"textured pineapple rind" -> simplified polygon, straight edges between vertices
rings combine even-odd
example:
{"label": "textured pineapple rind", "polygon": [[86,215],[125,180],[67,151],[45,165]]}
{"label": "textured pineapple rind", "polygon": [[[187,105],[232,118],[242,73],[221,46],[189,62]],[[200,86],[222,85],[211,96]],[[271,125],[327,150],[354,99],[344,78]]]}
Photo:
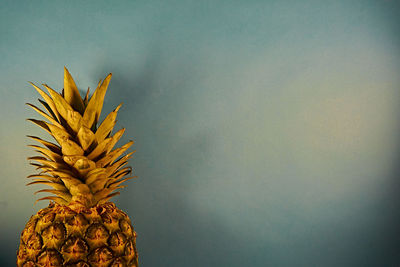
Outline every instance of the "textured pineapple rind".
{"label": "textured pineapple rind", "polygon": [[17,266],[122,266],[138,266],[138,256],[136,248],[136,234],[127,215],[116,207],[112,202],[107,203],[88,208],[81,206],[70,205],[66,206],[52,203],[46,208],[39,210],[37,214],[32,216],[21,233],[20,246],[17,255]]}

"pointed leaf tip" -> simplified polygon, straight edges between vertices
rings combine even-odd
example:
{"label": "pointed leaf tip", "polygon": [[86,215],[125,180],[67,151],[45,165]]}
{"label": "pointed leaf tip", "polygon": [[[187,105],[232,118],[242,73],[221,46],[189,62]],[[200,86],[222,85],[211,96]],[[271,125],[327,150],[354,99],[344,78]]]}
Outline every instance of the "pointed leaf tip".
{"label": "pointed leaf tip", "polygon": [[99,119],[103,105],[104,99],[112,74],[110,72],[104,80],[99,82],[98,86],[90,99],[84,113],[83,117],[84,125],[89,128],[92,128],[93,125],[96,125],[99,120]]}
{"label": "pointed leaf tip", "polygon": [[66,67],[64,65],[64,98],[67,102],[69,104],[76,110],[80,113],[83,114],[84,108],[83,100],[82,99],[75,83],[71,75]]}

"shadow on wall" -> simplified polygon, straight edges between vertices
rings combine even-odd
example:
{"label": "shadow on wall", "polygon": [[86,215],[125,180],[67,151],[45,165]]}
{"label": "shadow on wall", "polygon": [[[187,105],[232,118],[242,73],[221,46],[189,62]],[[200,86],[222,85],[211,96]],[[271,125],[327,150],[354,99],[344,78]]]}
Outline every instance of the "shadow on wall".
{"label": "shadow on wall", "polygon": [[[381,231],[381,240],[377,240],[381,244],[382,255],[381,253],[381,258],[388,259],[388,263],[383,264],[387,266],[398,266],[400,263],[400,254],[399,252],[400,242],[400,175],[400,141],[397,146],[397,155],[394,161],[393,170],[386,183],[385,193],[382,197],[382,208],[376,213],[384,220],[380,227]],[[377,262],[378,266],[383,262]],[[400,127],[397,131],[400,132]]]}
{"label": "shadow on wall", "polygon": [[[171,66],[165,55],[152,50],[141,67],[113,61],[99,70],[101,76],[111,71],[114,73],[106,99],[105,114],[122,101],[124,104],[118,116],[117,129],[121,127],[128,128],[121,144],[132,138],[136,143],[133,148],[138,151],[130,162],[138,179],[128,183],[128,188],[121,190],[121,196],[116,198],[116,203],[132,217],[138,236],[138,246],[141,263],[145,266],[262,266],[266,264],[273,266],[308,266],[319,263],[325,266],[337,266],[344,262],[353,266],[367,262],[371,266],[391,266],[400,262],[398,251],[400,243],[399,185],[400,165],[394,167],[391,182],[383,181],[380,186],[390,185],[390,187],[376,191],[382,194],[369,210],[377,219],[367,223],[367,228],[352,230],[348,228],[356,224],[356,217],[344,219],[348,224],[331,229],[329,224],[318,224],[318,231],[311,233],[294,232],[288,235],[288,243],[280,244],[262,237],[250,237],[230,231],[230,226],[223,223],[219,214],[212,214],[193,206],[191,190],[201,182],[203,186],[211,177],[204,177],[205,171],[201,169],[217,142],[209,132],[201,126],[188,130],[187,120],[196,120],[199,115],[191,109],[190,105],[202,100],[190,98],[193,87],[193,70],[183,61],[175,60],[175,66]],[[277,222],[274,229],[265,229],[265,225],[259,223],[254,231],[265,231],[282,230]],[[297,226],[303,231],[313,228],[313,224],[299,221]],[[197,200],[208,196],[205,192],[199,191],[205,195],[197,196]],[[238,212],[238,221],[244,215]],[[188,106],[181,103],[191,101]],[[182,114],[186,114],[185,123]],[[244,234],[249,229],[243,229]],[[332,233],[335,229],[340,232]]]}
{"label": "shadow on wall", "polygon": [[105,77],[108,73],[112,72],[113,76],[106,96],[105,101],[112,102],[112,105],[108,105],[108,107],[117,105],[121,102],[124,102],[124,112],[120,112],[119,116],[129,113],[134,114],[139,114],[140,110],[137,109],[144,103],[148,102],[151,94],[154,89],[153,83],[157,76],[159,64],[158,59],[158,53],[148,56],[142,67],[135,69],[131,66],[125,66],[120,63],[112,63],[99,69],[93,76],[93,80],[99,79],[99,77]]}
{"label": "shadow on wall", "polygon": [[[203,213],[190,205],[190,189],[193,185],[193,179],[202,179],[201,173],[193,175],[193,167],[197,169],[209,152],[214,141],[207,131],[200,130],[193,134],[187,134],[179,118],[180,114],[191,111],[181,109],[185,92],[189,91],[187,80],[176,80],[172,83],[168,81],[172,78],[183,77],[182,73],[186,72],[184,64],[178,65],[176,69],[165,72],[167,67],[160,53],[150,53],[141,70],[133,71],[131,66],[125,66],[117,62],[112,62],[103,68],[98,73],[114,72],[114,76],[106,97],[108,101],[107,107],[114,107],[123,100],[124,104],[118,116],[117,128],[126,127],[125,138],[135,140],[134,149],[138,151],[130,162],[139,178],[128,183],[128,188],[122,190],[120,195],[116,200],[120,208],[126,211],[131,217],[138,233],[138,248],[143,266],[235,266],[248,264],[241,254],[245,246],[249,247],[245,240],[238,240],[234,233],[228,232],[227,227],[220,222],[216,216]],[[177,83],[182,87],[174,87]],[[121,144],[127,141],[122,139]]]}

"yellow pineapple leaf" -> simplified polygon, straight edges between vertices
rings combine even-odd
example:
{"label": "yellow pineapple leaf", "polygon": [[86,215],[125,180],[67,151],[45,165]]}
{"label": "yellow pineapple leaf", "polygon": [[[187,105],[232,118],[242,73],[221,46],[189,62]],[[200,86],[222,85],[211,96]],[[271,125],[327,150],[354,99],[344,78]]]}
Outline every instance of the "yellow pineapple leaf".
{"label": "yellow pineapple leaf", "polygon": [[[53,170],[54,168],[47,166],[43,165],[39,165],[36,169],[36,170],[40,170],[38,169],[42,170],[43,174],[44,173],[48,171]],[[33,164],[31,163],[31,165],[35,165]]]}
{"label": "yellow pineapple leaf", "polygon": [[59,154],[52,151],[48,149],[44,148],[40,146],[34,145],[28,145],[28,146],[36,149],[34,150],[44,155],[48,158],[56,162],[60,162],[62,161],[62,157]]}
{"label": "yellow pineapple leaf", "polygon": [[82,123],[82,117],[80,113],[76,111],[72,111],[68,110],[67,113],[67,119],[66,119],[68,124],[72,130],[76,133],[78,132],[81,127]]}
{"label": "yellow pineapple leaf", "polygon": [[68,110],[72,112],[74,110],[64,98],[58,93],[53,89],[51,88],[46,84],[42,84],[47,90],[48,91],[59,114],[65,119],[67,119],[67,112]]}
{"label": "yellow pineapple leaf", "polygon": [[118,169],[125,165],[126,164],[128,160],[132,158],[132,154],[136,152],[134,151],[132,152],[131,152],[121,157],[117,160],[115,161],[111,164],[109,165],[119,164],[119,165]]}
{"label": "yellow pineapple leaf", "polygon": [[56,178],[52,176],[47,175],[33,174],[35,175],[30,175],[26,177],[30,179],[35,178],[35,179],[38,178],[44,179],[55,183],[61,183],[63,182],[59,179],[61,178]]}
{"label": "yellow pineapple leaf", "polygon": [[82,176],[84,176],[90,171],[97,167],[96,166],[95,162],[91,161],[85,157],[77,160],[73,166],[79,173]]}
{"label": "yellow pineapple leaf", "polygon": [[38,150],[33,150],[36,152],[37,152],[42,155],[48,160],[50,160],[56,162],[62,162],[62,158],[61,157],[56,159],[51,157],[51,156],[48,155],[43,152]]}
{"label": "yellow pineapple leaf", "polygon": [[[111,164],[131,146],[131,145],[135,142],[131,141],[121,147],[116,149],[112,151],[103,158],[96,162],[96,166],[99,167],[103,167],[111,163]],[[131,151],[130,155],[134,153],[136,151],[132,152]]]}
{"label": "yellow pineapple leaf", "polygon": [[85,97],[83,101],[85,108],[88,104],[89,98],[90,88],[88,87]]}
{"label": "yellow pineapple leaf", "polygon": [[67,122],[68,124],[75,133],[78,131],[82,122],[82,116],[70,106],[70,105],[61,95],[45,84],[42,85],[47,89],[50,94],[59,113]]}
{"label": "yellow pineapple leaf", "polygon": [[90,129],[85,126],[82,125],[79,130],[77,134],[78,139],[82,147],[85,151],[88,149],[95,139],[95,135],[94,134]]}
{"label": "yellow pineapple leaf", "polygon": [[83,114],[84,109],[84,105],[76,85],[71,75],[67,69],[68,68],[64,67],[64,97],[67,103],[81,114]]}
{"label": "yellow pineapple leaf", "polygon": [[62,153],[67,156],[80,156],[84,155],[84,152],[82,148],[77,144],[73,141],[69,139],[67,139],[63,141],[61,145],[62,149]]}
{"label": "yellow pineapple leaf", "polygon": [[25,103],[37,112],[48,120],[55,125],[61,128],[63,128],[54,118],[50,116],[40,109],[32,104],[28,103]]}
{"label": "yellow pineapple leaf", "polygon": [[50,193],[54,194],[68,202],[70,202],[72,198],[72,195],[68,193],[68,191],[55,190],[49,189],[43,189],[38,191],[37,191],[33,194],[41,193],[43,192]]}
{"label": "yellow pineapple leaf", "polygon": [[110,73],[101,84],[96,89],[94,93],[90,99],[86,108],[84,112],[83,118],[83,122],[86,127],[91,128],[92,128],[92,125],[97,123],[99,119],[103,105],[104,99],[105,94],[111,78],[112,74]]}
{"label": "yellow pineapple leaf", "polygon": [[84,156],[63,156],[64,163],[65,161],[68,165],[73,166],[76,162],[78,160],[83,158],[87,158]]}
{"label": "yellow pineapple leaf", "polygon": [[26,158],[29,160],[36,160],[41,159],[42,160],[46,160],[46,158],[45,157],[37,156],[34,156]]}
{"label": "yellow pineapple leaf", "polygon": [[48,125],[51,131],[51,134],[61,146],[61,148],[62,154],[67,155],[83,155],[84,153],[83,149],[77,144],[73,141],[70,139],[72,138],[67,131],[64,130],[56,126],[49,124]]}
{"label": "yellow pineapple leaf", "polygon": [[117,195],[120,195],[120,192],[115,192],[113,193],[108,195],[107,197],[108,199],[113,197]]}
{"label": "yellow pineapple leaf", "polygon": [[107,175],[110,177],[119,169],[123,167],[123,166],[127,164],[128,159],[130,158],[130,154],[127,154],[108,166],[106,168]]}
{"label": "yellow pineapple leaf", "polygon": [[29,160],[34,160],[40,163],[44,166],[50,167],[56,169],[65,169],[69,167],[63,163],[58,162],[50,161],[44,158],[38,157],[30,157]]}
{"label": "yellow pineapple leaf", "polygon": [[35,85],[33,83],[29,82],[36,90],[42,97],[47,103],[53,112],[54,114],[57,118],[60,123],[60,117],[56,107],[53,101],[50,96],[45,93],[45,92]]}
{"label": "yellow pineapple leaf", "polygon": [[57,117],[52,110],[48,104],[44,101],[40,99],[38,99],[38,100],[47,111],[48,111],[50,117],[51,116],[55,121],[59,122],[58,118]]}
{"label": "yellow pineapple leaf", "polygon": [[48,192],[52,193],[54,191],[61,192],[65,193],[69,191],[64,187],[64,188],[63,190],[47,189],[45,189],[39,190],[33,193],[36,195],[38,193],[44,192]]}
{"label": "yellow pineapple leaf", "polygon": [[109,177],[107,176],[106,176],[105,169],[103,168],[98,168],[91,170],[86,176],[85,184],[90,184],[94,182],[97,179],[105,177]]}
{"label": "yellow pineapple leaf", "polygon": [[96,88],[96,89],[99,88],[103,81],[103,80],[100,79]]}
{"label": "yellow pineapple leaf", "polygon": [[101,201],[100,199],[98,203],[101,204],[103,204],[107,202],[113,197],[120,194],[120,192],[115,192],[113,193],[108,195],[104,198],[101,199]]}
{"label": "yellow pineapple leaf", "polygon": [[106,183],[109,179],[106,177],[105,177],[101,179],[97,179],[93,182],[89,184],[88,185],[91,191],[91,192],[96,193],[101,190],[105,188],[105,185]]}
{"label": "yellow pineapple leaf", "polygon": [[27,120],[32,122],[40,127],[46,131],[50,134],[51,134],[51,132],[49,128],[47,123],[43,121],[34,119],[27,119]]}
{"label": "yellow pineapple leaf", "polygon": [[109,114],[107,116],[96,131],[95,133],[95,137],[98,143],[99,143],[105,139],[111,131],[115,125],[116,121],[116,118],[118,111],[120,108],[122,104],[120,104],[116,109]]}
{"label": "yellow pineapple leaf", "polygon": [[44,197],[36,200],[34,204],[35,204],[39,201],[46,200],[51,200],[55,202],[60,205],[68,205],[68,202],[61,198],[61,197],[47,196],[49,197]]}
{"label": "yellow pineapple leaf", "polygon": [[111,143],[112,139],[113,138],[106,138],[106,139],[101,142],[101,143],[97,145],[95,149],[87,156],[89,160],[90,159],[93,160],[98,157],[102,154],[107,150],[109,144]]}
{"label": "yellow pineapple leaf", "polygon": [[31,162],[29,164],[38,168],[35,169],[38,169],[43,166],[37,163]]}
{"label": "yellow pineapple leaf", "polygon": [[75,176],[75,174],[70,170],[64,169],[60,170],[56,170],[52,169],[47,171],[44,173],[48,173],[56,177],[65,178],[65,177],[70,178],[76,177]]}
{"label": "yellow pineapple leaf", "polygon": [[114,187],[118,186],[122,183],[131,179],[136,178],[138,177],[136,176],[131,176],[133,177],[128,177],[114,182],[107,185],[109,187]]}
{"label": "yellow pineapple leaf", "polygon": [[50,186],[57,190],[62,190],[66,187],[65,186],[58,183],[51,182],[42,180],[36,180],[38,181],[34,181],[27,184],[27,185],[42,184]]}
{"label": "yellow pineapple leaf", "polygon": [[59,154],[61,153],[61,148],[55,144],[42,139],[38,137],[34,136],[27,135],[27,137],[28,137],[40,143],[50,149],[51,151],[56,153]]}
{"label": "yellow pineapple leaf", "polygon": [[72,196],[78,195],[88,195],[88,197],[91,193],[89,187],[85,184],[84,184],[80,183],[82,184],[72,185],[69,189],[70,192]]}
{"label": "yellow pineapple leaf", "polygon": [[118,131],[112,136],[112,140],[110,144],[109,144],[107,149],[106,151],[107,155],[112,149],[115,145],[120,139],[124,133],[125,129],[126,128],[123,128]]}
{"label": "yellow pineapple leaf", "polygon": [[47,124],[47,126],[51,132],[50,134],[52,135],[57,142],[58,143],[62,146],[62,143],[67,139],[68,139],[72,138],[70,134],[64,129],[51,124]]}
{"label": "yellow pineapple leaf", "polygon": [[114,189],[106,188],[105,188],[101,190],[95,194],[94,195],[95,200],[99,200],[105,197],[114,191]]}
{"label": "yellow pineapple leaf", "polygon": [[78,172],[82,178],[86,177],[86,174],[91,170],[96,167],[96,165],[93,161],[89,160],[84,156],[64,156],[63,158],[66,163],[72,167],[74,167]]}
{"label": "yellow pineapple leaf", "polygon": [[57,190],[48,189],[44,189],[42,190],[37,191],[33,194],[37,195],[35,194],[40,193],[50,193],[55,195],[63,199],[64,201],[69,202],[73,199],[72,198],[71,194]]}
{"label": "yellow pineapple leaf", "polygon": [[130,167],[126,167],[120,170],[114,174],[113,175],[114,178],[118,179],[122,177],[131,173],[132,172],[132,168],[129,166]]}
{"label": "yellow pineapple leaf", "polygon": [[94,198],[97,202],[98,201],[102,199],[105,198],[111,193],[115,190],[117,189],[124,188],[121,186],[117,187],[109,188],[105,188],[99,191],[94,194]]}
{"label": "yellow pineapple leaf", "polygon": [[60,177],[60,178],[63,182],[65,186],[65,187],[69,189],[70,186],[82,184],[82,181],[78,179],[77,178],[64,176],[65,177]]}
{"label": "yellow pineapple leaf", "polygon": [[113,191],[114,190],[125,188],[127,186],[122,185],[116,186],[118,185],[109,185],[107,189],[109,189]]}
{"label": "yellow pineapple leaf", "polygon": [[76,186],[80,184],[82,184],[82,183],[79,179],[71,177],[60,177],[60,178],[63,182],[65,187],[71,192],[71,188],[74,186]]}
{"label": "yellow pineapple leaf", "polygon": [[[45,179],[41,178],[43,179],[41,179],[35,178],[31,180],[34,182],[48,182],[51,180]],[[57,184],[63,185],[61,184],[63,183],[58,182],[54,182]]]}
{"label": "yellow pineapple leaf", "polygon": [[123,161],[118,160],[118,161],[114,162],[116,163],[110,164],[110,165],[106,167],[106,172],[108,176],[108,177],[112,177],[115,172],[116,171],[120,168],[127,164],[127,160]]}
{"label": "yellow pineapple leaf", "polygon": [[[51,193],[57,196],[67,203],[68,203],[72,200],[72,196],[68,193],[57,191],[59,190],[44,189],[42,190],[40,190],[34,193],[36,195],[38,193],[44,192]],[[42,198],[41,200],[43,200]],[[39,201],[38,199],[37,201]]]}

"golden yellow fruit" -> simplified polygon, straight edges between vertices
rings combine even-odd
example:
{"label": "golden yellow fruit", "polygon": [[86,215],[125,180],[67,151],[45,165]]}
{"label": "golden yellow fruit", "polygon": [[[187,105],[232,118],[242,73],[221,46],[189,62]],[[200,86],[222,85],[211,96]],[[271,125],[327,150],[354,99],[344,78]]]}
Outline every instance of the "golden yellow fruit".
{"label": "golden yellow fruit", "polygon": [[118,148],[114,147],[126,129],[122,129],[111,135],[120,105],[106,117],[102,123],[98,123],[106,91],[111,78],[111,73],[98,86],[91,98],[88,91],[84,99],[82,99],[73,79],[65,67],[64,72],[64,91],[60,94],[44,84],[49,94],[31,83],[43,98],[40,102],[46,111],[31,104],[27,104],[48,121],[28,119],[46,131],[55,139],[56,144],[34,136],[28,136],[40,144],[30,145],[41,155],[28,158],[40,173],[27,176],[34,180],[27,185],[40,184],[52,187],[35,192],[40,193],[44,192],[54,194],[37,200],[51,200],[50,205],[31,217],[21,235],[20,246],[17,255],[17,266],[138,266],[138,256],[136,248],[136,234],[133,229],[130,219],[109,200],[120,192],[113,192],[125,186],[120,184],[134,177],[125,177],[131,173],[131,167],[125,166],[133,152],[123,155],[133,143],[133,140]]}

